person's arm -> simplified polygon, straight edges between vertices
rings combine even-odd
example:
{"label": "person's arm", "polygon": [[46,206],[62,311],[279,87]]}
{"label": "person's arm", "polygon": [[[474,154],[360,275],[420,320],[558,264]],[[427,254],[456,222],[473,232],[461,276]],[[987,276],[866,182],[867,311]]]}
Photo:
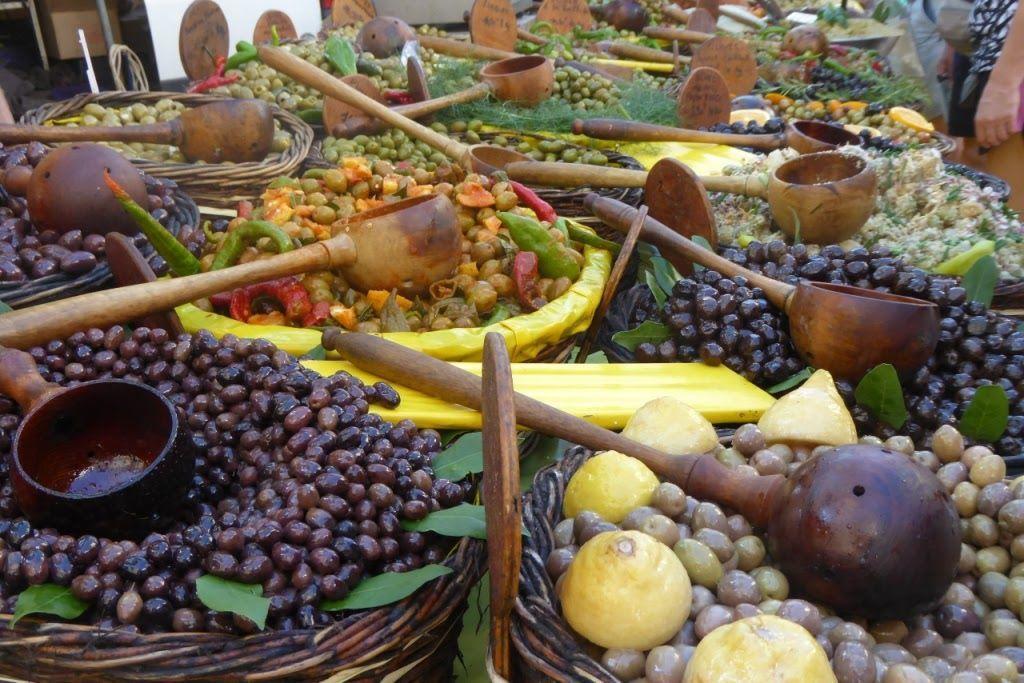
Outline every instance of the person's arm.
{"label": "person's arm", "polygon": [[1024,0],[1018,3],[1016,12],[1010,23],[1005,41],[999,57],[992,70],[979,102],[975,118],[975,130],[977,139],[982,146],[991,148],[999,145],[1020,129],[1018,119],[1021,104],[1020,95],[1020,88],[1024,73]]}
{"label": "person's arm", "polygon": [[15,122],[4,92],[2,88],[0,88],[0,123],[13,123]]}

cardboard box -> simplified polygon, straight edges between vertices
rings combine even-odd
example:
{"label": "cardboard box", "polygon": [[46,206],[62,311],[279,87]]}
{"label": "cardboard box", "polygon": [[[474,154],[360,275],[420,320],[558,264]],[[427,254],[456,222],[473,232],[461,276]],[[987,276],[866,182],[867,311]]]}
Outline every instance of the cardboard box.
{"label": "cardboard box", "polygon": [[[78,28],[84,29],[91,56],[106,55],[107,51],[95,0],[43,0],[36,5],[47,53],[52,57],[59,59],[76,59],[83,57],[78,38]],[[120,28],[118,18],[117,0],[106,0],[107,10],[115,43],[120,41]]]}

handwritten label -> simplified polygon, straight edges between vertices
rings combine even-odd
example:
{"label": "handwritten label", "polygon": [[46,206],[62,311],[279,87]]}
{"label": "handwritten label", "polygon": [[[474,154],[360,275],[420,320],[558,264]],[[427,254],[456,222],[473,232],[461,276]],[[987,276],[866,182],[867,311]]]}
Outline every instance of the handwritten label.
{"label": "handwritten label", "polygon": [[482,46],[509,51],[514,51],[517,35],[517,26],[514,8],[509,0],[476,0],[471,9],[468,22],[472,42]]}
{"label": "handwritten label", "polygon": [[741,40],[725,36],[717,36],[704,43],[698,48],[691,62],[691,67],[709,67],[718,71],[727,84],[729,92],[733,97],[748,94],[756,83],[757,75],[757,65],[754,54],[749,45]]}
{"label": "handwritten label", "polygon": [[225,15],[217,3],[212,0],[195,0],[185,11],[179,33],[179,55],[186,75],[192,80],[201,80],[215,73],[217,56],[228,56],[229,44],[229,31]]}
{"label": "handwritten label", "polygon": [[[678,160],[668,157],[657,162],[651,169],[645,184],[644,197],[651,217],[668,226],[679,234],[689,238],[701,237],[714,247],[717,243],[717,234],[713,212],[705,189],[691,169]],[[667,254],[668,258],[681,274],[693,273],[692,261],[678,254]]]}
{"label": "handwritten label", "polygon": [[594,21],[586,0],[544,0],[537,14],[537,21],[550,22],[558,32],[564,34],[571,33],[576,26],[589,30],[593,27]]}
{"label": "handwritten label", "polygon": [[677,113],[681,125],[686,128],[699,128],[730,121],[731,103],[728,86],[720,73],[714,69],[706,67],[694,67],[679,93],[677,103]]}
{"label": "handwritten label", "polygon": [[698,7],[692,11],[688,19],[687,28],[692,31],[704,33],[714,33],[716,29],[717,23],[716,19],[708,10]]}
{"label": "handwritten label", "polygon": [[298,36],[297,31],[291,18],[285,13],[279,10],[268,10],[261,15],[256,24],[253,35],[253,43],[257,45],[272,42],[272,30],[275,26],[280,40],[295,40]]}
{"label": "handwritten label", "polygon": [[705,10],[717,21],[719,14],[719,0],[698,0],[696,4],[696,8]]}
{"label": "handwritten label", "polygon": [[362,23],[376,17],[376,10],[371,0],[335,0],[331,13],[332,22],[335,27]]}

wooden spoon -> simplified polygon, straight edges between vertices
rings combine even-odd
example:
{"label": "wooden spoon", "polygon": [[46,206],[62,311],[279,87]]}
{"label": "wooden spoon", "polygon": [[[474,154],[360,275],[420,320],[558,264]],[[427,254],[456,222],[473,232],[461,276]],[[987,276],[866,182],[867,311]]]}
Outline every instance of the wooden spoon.
{"label": "wooden spoon", "polygon": [[483,60],[500,60],[520,56],[514,51],[503,50],[476,44],[469,42],[440,37],[426,34],[418,34],[416,38],[422,47],[450,56],[468,59]]}
{"label": "wooden spoon", "polygon": [[0,143],[17,144],[35,141],[46,143],[85,141],[114,141],[128,143],[136,142],[162,144],[177,146],[188,161],[202,161],[210,163],[262,161],[271,150],[274,132],[274,122],[270,105],[259,100],[227,100],[184,110],[179,118],[160,123],[119,127],[89,126],[73,127],[12,124],[0,125]]}
{"label": "wooden spoon", "polygon": [[[661,477],[676,484],[696,499],[713,500],[742,514],[755,526],[765,529],[772,555],[797,592],[836,609],[874,618],[902,617],[928,609],[938,602],[956,575],[961,541],[959,518],[947,492],[933,473],[901,454],[870,445],[843,446],[806,461],[791,477],[746,475],[722,465],[713,455],[668,454],[633,441],[516,392],[515,419],[523,426],[597,450],[615,450],[640,460]],[[374,336],[331,329],[323,333],[323,347],[338,351],[357,366],[387,380],[479,411],[485,393],[480,378],[445,362]]]}
{"label": "wooden spoon", "polygon": [[799,120],[788,125],[783,133],[751,135],[710,132],[617,119],[591,119],[587,120],[576,120],[573,125],[573,132],[597,139],[609,140],[657,142],[673,141],[678,142],[718,144],[769,150],[791,147],[801,153],[809,153],[833,150],[842,145],[859,145],[863,141],[860,137],[839,126],[819,121]]}
{"label": "wooden spoon", "polygon": [[[880,363],[890,363],[905,376],[917,370],[933,355],[938,340],[939,308],[931,302],[851,286],[802,280],[796,286],[783,283],[741,267],[684,237],[655,219],[647,217],[641,236],[664,251],[714,269],[728,276],[742,276],[761,289],[772,304],[788,314],[791,339],[803,359],[813,367],[827,370],[837,377],[855,382]],[[589,211],[612,228],[624,232],[637,212],[631,206],[590,193],[583,202]]]}

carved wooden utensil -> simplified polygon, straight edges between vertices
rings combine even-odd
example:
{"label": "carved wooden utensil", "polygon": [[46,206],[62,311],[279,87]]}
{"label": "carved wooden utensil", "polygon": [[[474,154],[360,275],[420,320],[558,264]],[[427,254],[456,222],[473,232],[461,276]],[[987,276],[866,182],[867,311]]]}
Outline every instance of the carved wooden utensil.
{"label": "carved wooden utensil", "polygon": [[160,123],[119,127],[89,126],[73,127],[12,124],[0,125],[0,143],[17,144],[35,141],[46,143],[89,141],[143,142],[178,146],[188,161],[204,161],[209,163],[262,161],[270,151],[273,140],[274,124],[271,107],[261,100],[227,100],[184,110],[179,118]]}
{"label": "carved wooden utensil", "polygon": [[[921,367],[933,355],[938,339],[939,308],[930,302],[851,286],[802,280],[794,286],[764,276],[737,265],[688,239],[653,218],[647,217],[641,237],[667,252],[703,265],[729,276],[743,276],[762,290],[771,303],[788,314],[791,337],[794,345],[810,366],[828,370],[835,376],[855,382],[879,363],[891,363],[900,373],[909,374]],[[594,215],[611,227],[622,232],[627,230],[637,211],[628,205],[592,193],[585,198],[584,205]]]}
{"label": "carved wooden utensil", "polygon": [[[633,441],[518,393],[514,395],[516,420],[523,426],[597,450],[615,450],[637,459],[696,498],[715,501],[742,513],[752,524],[766,531],[770,552],[797,592],[842,612],[877,618],[903,617],[928,609],[938,602],[956,575],[962,541],[958,515],[946,490],[932,472],[901,454],[874,446],[859,445],[839,447],[805,462],[791,477],[745,475],[724,466],[712,455],[668,454]],[[450,364],[374,336],[331,329],[323,333],[323,347],[336,350],[355,365],[382,378],[479,411],[484,394],[480,378]]]}

